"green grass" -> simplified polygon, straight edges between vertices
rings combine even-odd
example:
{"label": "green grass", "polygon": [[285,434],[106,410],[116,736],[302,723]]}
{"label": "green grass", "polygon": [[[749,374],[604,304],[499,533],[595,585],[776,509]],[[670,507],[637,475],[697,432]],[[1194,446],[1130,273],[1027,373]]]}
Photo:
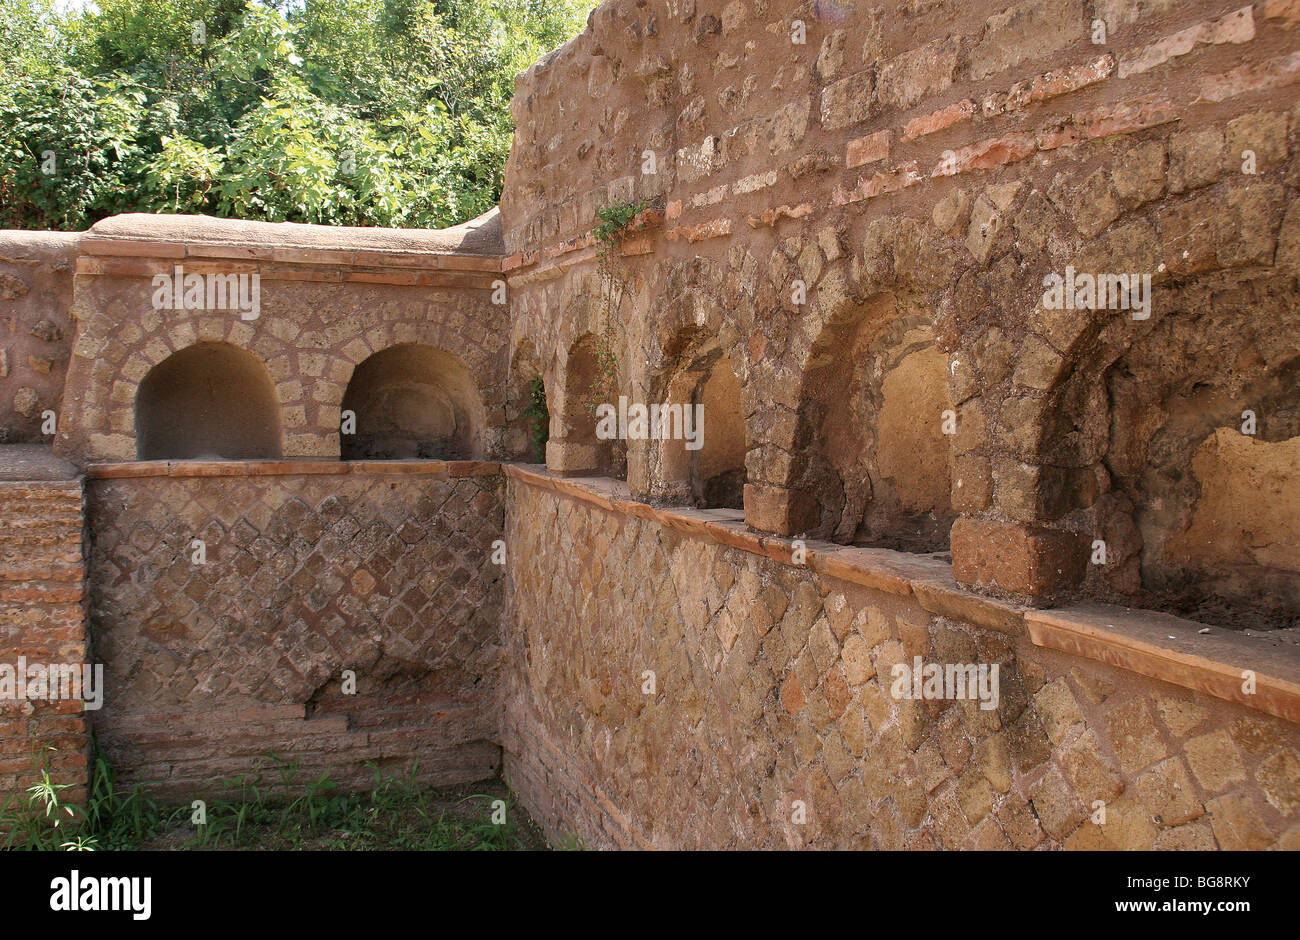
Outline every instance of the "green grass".
{"label": "green grass", "polygon": [[418,765],[402,776],[385,773],[371,763],[374,781],[364,793],[342,793],[326,774],[314,780],[301,780],[298,764],[269,753],[250,774],[216,783],[225,796],[204,801],[202,820],[195,804],[165,807],[155,801],[138,785],[124,792],[102,754],[95,761],[88,800],[84,808],[63,802],[68,785],[55,783],[48,774],[48,748],[39,755],[39,782],[28,789],[25,797],[12,797],[0,806],[0,847],[15,850],[118,850],[151,849],[370,850],[476,851],[545,848],[545,842],[502,784],[495,781],[467,788],[437,789],[417,785]]}

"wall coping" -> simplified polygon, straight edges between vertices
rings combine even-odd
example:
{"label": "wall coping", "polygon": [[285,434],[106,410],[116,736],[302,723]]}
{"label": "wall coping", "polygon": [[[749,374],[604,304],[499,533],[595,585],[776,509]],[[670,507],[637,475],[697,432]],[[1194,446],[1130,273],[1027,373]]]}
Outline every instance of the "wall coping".
{"label": "wall coping", "polygon": [[[652,521],[686,535],[760,555],[787,566],[808,568],[825,576],[901,596],[912,596],[925,611],[1028,640],[1035,646],[1061,651],[1239,704],[1300,724],[1300,638],[1281,632],[1232,631],[1149,610],[1083,602],[1042,611],[970,592],[952,579],[951,564],[936,555],[917,555],[885,549],[846,546],[805,539],[807,564],[798,567],[792,564],[793,539],[754,532],[745,525],[741,511],[658,508],[631,499],[627,484],[606,478],[557,477],[538,465],[503,464],[502,469],[510,479],[618,514]],[[1246,672],[1255,678],[1255,693],[1243,693]]]}
{"label": "wall coping", "polygon": [[106,244],[107,239],[83,244],[83,252],[76,258],[75,273],[80,276],[107,276],[152,278],[158,275],[173,276],[175,267],[184,267],[187,274],[256,274],[267,281],[301,281],[431,287],[483,287],[500,274],[501,263],[499,258],[307,249],[208,249],[194,246],[125,240]]}
{"label": "wall coping", "polygon": [[319,459],[217,460],[140,461],[116,463],[92,463],[86,467],[86,477],[91,480],[132,479],[165,477],[178,478],[278,476],[330,476],[350,474],[433,476],[458,477],[495,475],[501,472],[501,464],[485,461],[404,460],[373,460],[351,461]]}
{"label": "wall coping", "polygon": [[198,216],[127,214],[105,218],[79,237],[75,274],[151,278],[160,275],[172,276],[177,265],[197,274],[255,273],[265,280],[376,284],[444,288],[485,288],[503,272],[499,213],[495,211],[457,227],[441,230],[412,230],[344,227],[239,221]]}
{"label": "wall coping", "polygon": [[128,213],[103,219],[81,236],[80,249],[84,256],[277,262],[310,265],[371,266],[500,273],[503,248],[499,210],[493,209],[479,218],[442,230],[368,228],[236,220],[195,215]]}

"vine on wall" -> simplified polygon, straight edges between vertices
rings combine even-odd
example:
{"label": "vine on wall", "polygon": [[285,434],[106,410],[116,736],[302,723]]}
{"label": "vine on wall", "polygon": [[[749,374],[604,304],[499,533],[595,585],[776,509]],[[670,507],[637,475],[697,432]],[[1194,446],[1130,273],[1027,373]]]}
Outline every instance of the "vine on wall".
{"label": "vine on wall", "polygon": [[643,228],[645,223],[636,220],[647,207],[646,201],[629,201],[600,207],[597,211],[600,222],[593,233],[597,243],[597,267],[601,280],[601,326],[596,349],[596,373],[589,387],[584,407],[593,417],[600,403],[613,401],[617,389],[618,375],[618,359],[613,346],[613,316],[620,308],[629,286],[629,279],[624,271],[615,269],[611,259],[617,257],[619,247],[630,234]]}

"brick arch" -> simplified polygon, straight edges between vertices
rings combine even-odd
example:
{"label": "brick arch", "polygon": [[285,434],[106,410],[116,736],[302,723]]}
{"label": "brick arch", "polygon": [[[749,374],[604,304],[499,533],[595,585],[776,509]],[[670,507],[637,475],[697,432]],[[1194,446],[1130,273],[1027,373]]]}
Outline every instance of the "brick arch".
{"label": "brick arch", "polygon": [[340,356],[355,366],[376,352],[389,347],[406,344],[418,344],[440,349],[455,356],[469,368],[479,374],[495,376],[497,365],[490,349],[471,340],[460,327],[435,320],[421,319],[379,323],[366,330],[364,334],[341,347]]}
{"label": "brick arch", "polygon": [[643,387],[649,395],[657,394],[673,359],[700,335],[714,336],[732,364],[749,403],[753,403],[751,383],[751,350],[742,338],[754,324],[754,300],[739,289],[733,278],[705,259],[697,258],[673,268],[646,315],[652,331],[644,357],[647,362],[641,374]]}
{"label": "brick arch", "polygon": [[[1053,534],[1077,560],[1057,589],[1130,605],[1167,610],[1210,623],[1288,624],[1300,616],[1300,569],[1270,547],[1298,523],[1285,495],[1297,486],[1294,453],[1300,442],[1300,411],[1294,402],[1300,359],[1281,337],[1300,332],[1300,314],[1293,301],[1295,268],[1262,256],[1253,263],[1226,265],[1204,258],[1199,270],[1155,274],[1150,318],[1135,322],[1127,311],[1098,310],[1063,335],[1037,310],[1019,365],[1038,387],[1031,398],[994,398],[988,411],[998,414],[995,442],[1006,449],[989,517]],[[1079,271],[1130,271],[1132,262],[1112,249],[1104,233],[1100,249],[1085,253],[1075,263]],[[1180,254],[1179,243],[1158,236],[1151,239],[1152,254],[1166,263]],[[1236,492],[1235,504],[1251,508],[1220,514],[1225,494]],[[1097,539],[1106,545],[1105,563],[1093,563],[1091,553]],[[1255,434],[1241,433],[1245,410],[1256,417]],[[1257,480],[1247,496],[1232,481]],[[1011,436],[1017,424],[1027,433]]]}
{"label": "brick arch", "polygon": [[550,350],[552,359],[561,360],[584,333],[595,333],[601,326],[601,291],[598,274],[593,273],[588,277],[579,277],[565,282],[561,293],[550,306],[563,312],[563,316],[543,318],[536,326],[538,350]]}
{"label": "brick arch", "polygon": [[894,254],[917,256],[924,224],[910,218],[877,218],[869,226],[870,236],[857,254],[846,249],[845,222],[830,225],[813,241],[789,239],[774,246],[767,257],[753,257],[748,251],[733,252],[724,291],[728,301],[736,300],[733,322],[744,341],[741,359],[752,376],[748,384],[765,390],[755,421],[755,440],[748,487],[746,521],[755,528],[784,535],[803,534],[820,529],[829,538],[838,526],[822,520],[826,513],[816,490],[807,479],[808,449],[819,429],[806,408],[817,395],[818,376],[847,366],[844,346],[871,310],[886,320],[893,316],[890,302],[934,309],[933,292],[949,283],[953,271],[928,256],[920,265],[894,264]]}
{"label": "brick arch", "polygon": [[[371,355],[394,346],[415,344],[434,348],[453,356],[466,367],[474,378],[477,394],[483,410],[483,428],[481,446],[476,449],[480,456],[494,458],[505,457],[506,413],[508,407],[507,362],[504,349],[487,334],[476,340],[470,325],[461,316],[442,318],[422,316],[418,319],[405,319],[376,323],[354,340],[341,346],[338,370],[344,377],[341,383],[345,387],[357,366]],[[329,400],[330,405],[341,406],[343,391],[338,389],[337,401]],[[331,429],[337,433],[338,421],[336,416]]]}
{"label": "brick arch", "polygon": [[[545,445],[539,453],[534,442],[535,430],[534,423],[537,419],[526,416],[530,403],[533,381],[540,378],[543,384],[543,396],[548,416],[554,411],[553,381],[549,381],[532,340],[525,337],[512,344],[507,381],[506,452],[512,457],[530,462],[545,461]],[[549,440],[549,419],[544,430]]]}
{"label": "brick arch", "polygon": [[[661,285],[654,285],[654,299],[648,303],[644,319],[650,328],[642,349],[633,356],[632,385],[637,399],[646,404],[672,404],[675,381],[681,381],[684,369],[701,356],[717,356],[735,381],[747,468],[762,429],[767,426],[761,415],[768,405],[756,392],[766,377],[761,348],[756,357],[747,338],[755,323],[755,299],[741,288],[735,272],[699,257],[672,267]],[[663,449],[652,441],[630,441],[628,446],[629,484],[635,496],[659,501],[707,503],[700,494],[683,487],[685,477],[665,466]]]}
{"label": "brick arch", "polygon": [[572,475],[598,473],[622,479],[627,475],[628,443],[620,440],[604,443],[595,440],[595,415],[585,406],[598,404],[589,400],[588,388],[595,374],[596,348],[604,343],[613,355],[615,376],[604,394],[616,404],[619,393],[628,394],[635,377],[634,355],[629,356],[628,338],[621,328],[622,311],[636,303],[635,293],[628,291],[620,299],[620,310],[609,317],[610,334],[606,337],[599,274],[593,273],[568,283],[553,302],[554,308],[565,311],[563,316],[530,321],[531,330],[520,336],[518,319],[511,355],[516,358],[526,343],[532,346],[546,387],[551,421],[545,461],[552,472]]}
{"label": "brick arch", "polygon": [[[1232,180],[1162,203],[1136,206],[1083,239],[1066,220],[1057,220],[1041,192],[1026,186],[1017,205],[1034,200],[1045,228],[1066,233],[1018,261],[1020,284],[997,263],[971,269],[943,297],[953,349],[950,381],[960,417],[955,477],[980,484],[963,496],[951,537],[955,578],[971,585],[1040,602],[1077,593],[1204,617],[1176,597],[1148,594],[1148,588],[1171,582],[1161,570],[1157,544],[1193,517],[1194,456],[1222,427],[1240,425],[1241,395],[1275,403],[1266,390],[1291,366],[1280,352],[1255,363],[1254,317],[1223,312],[1235,304],[1273,311],[1267,318],[1279,332],[1295,306],[1285,299],[1296,273],[1295,259],[1283,249],[1300,221],[1266,183]],[[1119,309],[1057,309],[1043,300],[1045,274],[1065,276],[1068,267],[1078,275],[1151,275],[1151,306],[1148,318],[1135,320],[1121,298]],[[1290,438],[1293,421],[1273,412],[1272,437]],[[1106,543],[1106,563],[1092,564],[1096,538]],[[1198,212],[1213,221],[1195,225]],[[1279,595],[1274,583],[1261,593]],[[1016,566],[999,559],[1022,558]]]}
{"label": "brick arch", "polygon": [[[141,384],[150,372],[172,356],[201,343],[219,343],[241,350],[269,372],[278,401],[282,404],[297,401],[285,343],[268,330],[255,330],[250,324],[228,314],[181,310],[147,311],[131,320],[116,319],[102,311],[122,306],[117,291],[104,290],[97,278],[79,295],[74,309],[79,322],[54,445],[55,453],[77,460],[137,460],[136,404]],[[280,434],[285,451],[289,450],[293,426],[281,412]]]}
{"label": "brick arch", "polygon": [[[636,442],[646,461],[644,495],[653,501],[713,508],[742,508],[747,456],[751,442],[749,417],[753,411],[745,407],[740,382],[730,358],[715,335],[703,326],[682,327],[662,349],[661,357],[647,376],[646,387],[651,391],[642,405],[668,407],[669,418],[661,419],[671,437]],[[687,448],[685,439],[674,436],[691,434],[701,446]]]}
{"label": "brick arch", "polygon": [[[535,346],[541,355],[547,358],[554,368],[561,371],[569,353],[585,335],[595,335],[602,329],[600,288],[598,276],[594,274],[590,277],[579,279],[576,287],[568,286],[556,302],[556,307],[564,311],[564,315],[548,322],[544,321],[536,327]],[[557,382],[563,382],[563,374],[556,374]]]}
{"label": "brick arch", "polygon": [[530,321],[526,327],[522,322],[516,321],[508,347],[507,386],[512,396],[518,392],[523,371],[533,370],[543,378],[548,396],[548,406],[554,414],[559,380],[559,365],[561,357],[557,348],[551,341],[548,333],[538,321]]}
{"label": "brick arch", "polygon": [[776,243],[766,257],[735,249],[729,256],[729,275],[723,287],[727,301],[738,298],[733,322],[744,341],[746,365],[754,386],[765,391],[755,421],[755,450],[751,452],[746,521],[756,529],[788,535],[818,531],[832,537],[840,526],[828,522],[817,492],[805,492],[809,441],[820,430],[807,412],[808,401],[818,398],[817,375],[845,366],[843,344],[864,326],[864,311],[873,310],[885,322],[902,315],[933,324],[933,343],[944,349],[952,347],[951,329],[945,329],[941,312],[970,261],[961,262],[959,242],[936,230],[930,219],[880,216],[866,224],[866,237],[849,248],[851,219],[832,221],[814,240],[792,238]]}
{"label": "brick arch", "polygon": [[[1170,317],[1199,316],[1196,308],[1215,303],[1214,292],[1244,291],[1261,297],[1289,283],[1296,275],[1296,263],[1280,253],[1273,263],[1282,211],[1278,206],[1271,219],[1256,217],[1236,222],[1263,232],[1240,233],[1242,240],[1268,242],[1267,250],[1240,249],[1228,244],[1199,244],[1179,227],[1153,223],[1154,214],[1119,219],[1051,271],[1058,274],[1067,266],[1080,274],[1145,272],[1151,275],[1151,307],[1148,317],[1137,319],[1124,309],[1051,310],[1037,298],[1018,351],[1027,387],[1043,394],[1041,407],[1033,413],[1040,436],[1026,441],[1021,454],[1059,464],[1091,465],[1099,459],[1098,449],[1079,433],[1078,421],[1104,403],[1086,391],[1135,347],[1164,326]],[[1208,323],[1205,339],[1222,357],[1244,351],[1250,346],[1242,333]],[[1300,230],[1300,213],[1292,213],[1294,230]],[[1176,374],[1179,365],[1171,360],[1167,372]]]}
{"label": "brick arch", "polygon": [[547,444],[547,466],[558,473],[623,476],[626,471],[626,448],[623,440],[603,440],[597,436],[597,409],[602,404],[616,404],[621,383],[602,379],[602,356],[601,337],[595,332],[584,332],[575,339],[565,352],[553,393],[555,403],[551,423],[552,436]]}

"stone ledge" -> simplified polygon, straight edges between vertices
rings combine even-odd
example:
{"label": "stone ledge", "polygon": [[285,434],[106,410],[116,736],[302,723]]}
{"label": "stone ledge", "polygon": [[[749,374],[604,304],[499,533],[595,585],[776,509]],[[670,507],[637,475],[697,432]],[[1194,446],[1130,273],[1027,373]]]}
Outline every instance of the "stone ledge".
{"label": "stone ledge", "polygon": [[123,257],[236,259],[315,264],[370,265],[476,271],[499,273],[504,252],[499,211],[494,209],[475,219],[441,230],[334,226],[237,220],[195,215],[129,213],[102,219],[80,238],[82,254]]}
{"label": "stone ledge", "polygon": [[176,478],[282,476],[322,476],[352,474],[433,476],[460,477],[494,475],[500,473],[501,465],[490,461],[407,460],[387,461],[374,460],[346,461],[322,459],[285,460],[175,461],[142,461],[119,463],[95,463],[86,467],[87,478],[93,480],[168,477]]}
{"label": "stone ledge", "polygon": [[911,583],[912,591],[922,608],[933,614],[967,622],[992,630],[1014,636],[1024,635],[1026,631],[1025,618],[1028,612],[1026,608],[965,590],[951,575],[951,566],[932,558],[933,565],[944,568],[930,576],[913,579]]}
{"label": "stone ledge", "polygon": [[82,254],[106,258],[165,259],[178,262],[185,258],[208,261],[269,262],[350,267],[402,268],[501,273],[501,260],[493,257],[378,249],[356,250],[344,248],[289,249],[216,244],[184,244],[116,236],[86,236],[80,244]]}
{"label": "stone ledge", "polygon": [[[1279,633],[1270,634],[1231,631],[1207,626],[1164,613],[1095,604],[1082,604],[1050,610],[1027,611],[1024,616],[1031,641],[1037,646],[1054,649],[1101,662],[1253,708],[1300,724],[1300,639]],[[1252,695],[1242,691],[1247,670],[1254,674],[1256,690]]]}
{"label": "stone ledge", "polygon": [[846,581],[899,596],[907,596],[912,593],[911,580],[905,566],[892,563],[899,553],[876,549],[844,547],[829,543],[814,542],[808,548],[810,566],[820,573]]}
{"label": "stone ledge", "polygon": [[554,260],[527,270],[506,268],[511,285],[521,286],[556,279],[562,276],[570,269],[579,265],[595,263],[597,259],[597,251],[592,247],[561,256]]}
{"label": "stone ledge", "polygon": [[[822,575],[899,596],[912,596],[925,611],[1013,636],[1026,636],[1034,646],[1061,651],[1242,705],[1300,724],[1300,637],[1224,630],[1154,611],[1085,604],[1040,611],[967,591],[952,578],[952,565],[934,556],[805,540],[805,565]],[[605,478],[557,478],[538,465],[502,464],[502,471],[511,479],[616,513],[653,521],[684,534],[766,557],[792,567],[793,541],[748,530],[736,511],[659,508],[631,500],[625,483]],[[1256,676],[1256,693],[1247,695],[1241,688],[1245,669]]]}
{"label": "stone ledge", "polygon": [[49,447],[41,445],[17,445],[0,445],[0,481],[30,482],[35,481],[73,481],[79,474],[76,467],[70,462],[54,455]]}

